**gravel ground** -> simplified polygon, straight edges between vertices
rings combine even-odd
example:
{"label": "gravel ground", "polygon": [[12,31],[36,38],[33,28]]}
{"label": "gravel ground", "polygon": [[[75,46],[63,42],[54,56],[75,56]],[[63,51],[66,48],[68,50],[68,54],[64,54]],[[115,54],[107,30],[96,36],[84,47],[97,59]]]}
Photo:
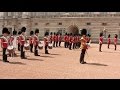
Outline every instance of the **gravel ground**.
{"label": "gravel ground", "polygon": [[[0,48],[0,78],[3,79],[115,79],[120,78],[120,47],[118,44],[116,52],[114,49],[114,45],[111,45],[109,50],[108,48],[107,50],[107,45],[105,44],[103,44],[102,51],[104,52],[98,52],[98,44],[91,44],[91,46],[87,52],[88,52],[85,57],[85,62],[86,60],[87,64],[80,64],[79,61],[80,53],[80,49],[74,50],[69,50],[68,48],[64,48],[62,42],[62,47],[54,48],[50,50],[49,49],[50,55],[48,55],[44,54],[44,49],[39,51],[39,54],[42,56],[36,56],[36,58],[32,52],[31,54],[28,50],[26,53],[26,55],[28,59],[24,60],[25,59],[20,59],[20,57],[8,57],[8,61],[9,59],[10,63],[4,63],[2,60],[2,51]],[[17,54],[20,55],[20,54],[17,50]]]}

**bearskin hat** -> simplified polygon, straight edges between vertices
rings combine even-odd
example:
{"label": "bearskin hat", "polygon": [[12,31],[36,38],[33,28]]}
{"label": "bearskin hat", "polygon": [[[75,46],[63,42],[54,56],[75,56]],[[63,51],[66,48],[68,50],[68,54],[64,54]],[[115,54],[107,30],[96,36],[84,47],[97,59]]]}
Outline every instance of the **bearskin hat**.
{"label": "bearskin hat", "polygon": [[52,33],[51,31],[50,35],[54,34]]}
{"label": "bearskin hat", "polygon": [[5,27],[4,29],[3,27],[2,34],[7,33],[8,33],[8,28]]}
{"label": "bearskin hat", "polygon": [[13,35],[16,35],[17,33],[17,31],[15,29],[13,32]]}
{"label": "bearskin hat", "polygon": [[86,36],[91,37],[91,35],[89,34]]}
{"label": "bearskin hat", "polygon": [[82,35],[86,35],[87,31],[86,29],[82,29],[81,32]]}
{"label": "bearskin hat", "polygon": [[39,33],[39,29],[37,29],[36,28],[35,33]]}
{"label": "bearskin hat", "polygon": [[117,36],[119,35],[115,34],[115,38],[119,37]]}
{"label": "bearskin hat", "polygon": [[21,30],[21,32],[26,32],[26,27],[22,27]]}
{"label": "bearskin hat", "polygon": [[30,31],[30,35],[33,35],[35,33],[32,31]]}
{"label": "bearskin hat", "polygon": [[108,38],[110,38],[110,34],[109,33]]}
{"label": "bearskin hat", "polygon": [[19,31],[18,34],[19,36],[21,33],[21,31]]}
{"label": "bearskin hat", "polygon": [[50,34],[47,32],[45,32],[45,36],[48,36]]}
{"label": "bearskin hat", "polygon": [[100,37],[104,35],[103,34],[101,31],[100,36]]}

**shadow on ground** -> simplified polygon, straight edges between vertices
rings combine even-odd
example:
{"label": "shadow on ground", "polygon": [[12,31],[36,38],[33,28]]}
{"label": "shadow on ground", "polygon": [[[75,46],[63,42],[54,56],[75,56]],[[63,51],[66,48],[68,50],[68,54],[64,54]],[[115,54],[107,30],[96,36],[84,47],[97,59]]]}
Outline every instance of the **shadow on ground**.
{"label": "shadow on ground", "polygon": [[11,64],[15,64],[26,65],[25,63],[19,62],[8,62]]}
{"label": "shadow on ground", "polygon": [[39,59],[31,58],[27,58],[27,60],[38,61],[43,61],[45,60]]}
{"label": "shadow on ground", "polygon": [[107,66],[109,65],[97,63],[87,63],[85,64],[91,65],[102,66]]}

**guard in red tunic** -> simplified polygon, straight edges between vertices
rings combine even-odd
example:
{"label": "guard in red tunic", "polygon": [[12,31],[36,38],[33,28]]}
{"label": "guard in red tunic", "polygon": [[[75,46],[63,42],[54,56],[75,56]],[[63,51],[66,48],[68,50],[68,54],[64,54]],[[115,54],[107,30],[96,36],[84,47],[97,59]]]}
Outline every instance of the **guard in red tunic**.
{"label": "guard in red tunic", "polygon": [[67,34],[66,42],[66,46],[68,49],[69,45],[69,40],[70,34]]}
{"label": "guard in red tunic", "polygon": [[72,38],[72,32],[69,37],[69,50],[73,50],[71,48],[72,44],[72,40],[73,36]]}
{"label": "guard in red tunic", "polygon": [[6,52],[8,45],[8,38],[7,40],[8,32],[9,32],[7,28],[3,28],[2,32],[3,36],[1,38],[1,43],[3,51],[3,56],[2,54],[3,58],[3,62],[10,62],[7,60],[7,56]]}
{"label": "guard in red tunic", "polygon": [[58,32],[55,37],[56,47],[58,47]]}
{"label": "guard in red tunic", "polygon": [[24,49],[24,45],[26,41],[25,33],[26,31],[26,27],[22,27],[21,31],[20,40],[21,52],[21,59],[27,59],[25,56],[25,51],[22,49]]}
{"label": "guard in red tunic", "polygon": [[38,49],[39,39],[38,35],[39,33],[39,29],[36,29],[35,32],[34,39],[33,44],[34,42],[34,55],[37,56],[41,56],[39,55],[38,54]]}
{"label": "guard in red tunic", "polygon": [[54,33],[53,38],[53,47],[55,47],[56,35],[55,31]]}
{"label": "guard in red tunic", "polygon": [[20,39],[21,31],[19,31],[18,34],[17,38],[18,44],[18,51],[20,51]]}
{"label": "guard in red tunic", "polygon": [[32,54],[33,50],[33,44],[34,36],[34,32],[32,31],[30,31],[29,43],[30,45],[30,51]]}
{"label": "guard in red tunic", "polygon": [[75,33],[72,40],[73,45],[73,49],[75,49]]}
{"label": "guard in red tunic", "polygon": [[114,39],[115,51],[117,47],[117,39],[118,35],[116,33]]}
{"label": "guard in red tunic", "polygon": [[61,47],[62,38],[62,34],[60,33],[58,37],[59,47]]}
{"label": "guard in red tunic", "polygon": [[64,36],[64,46],[66,49],[67,45],[67,32]]}
{"label": "guard in red tunic", "polygon": [[44,39],[45,49],[45,54],[49,54],[48,51],[48,45],[49,41],[48,37],[49,33],[47,32],[46,31]]}
{"label": "guard in red tunic", "polygon": [[99,52],[102,52],[101,49],[103,42],[103,33],[100,33],[99,44]]}
{"label": "guard in red tunic", "polygon": [[77,34],[75,34],[75,49],[77,49]]}
{"label": "guard in red tunic", "polygon": [[107,41],[108,45],[108,50],[111,42],[110,37],[110,33],[108,36],[108,43]]}
{"label": "guard in red tunic", "polygon": [[52,34],[53,34],[51,31],[49,39],[50,41],[51,44],[53,40],[53,38]]}

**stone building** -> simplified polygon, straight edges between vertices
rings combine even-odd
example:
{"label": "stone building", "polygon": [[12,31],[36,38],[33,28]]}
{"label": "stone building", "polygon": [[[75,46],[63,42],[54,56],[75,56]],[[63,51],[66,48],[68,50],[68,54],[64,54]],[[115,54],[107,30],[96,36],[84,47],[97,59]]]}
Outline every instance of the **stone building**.
{"label": "stone building", "polygon": [[[81,33],[81,29],[85,28],[89,31],[87,33],[91,34],[92,42],[98,42],[99,33],[102,32],[104,33],[104,42],[106,42],[108,34],[111,34],[111,38],[115,37],[114,36],[114,34],[118,34],[118,38],[120,39],[120,12],[0,12],[0,29],[1,27],[0,33],[0,35],[3,27],[8,27],[11,32],[14,30],[14,29],[19,31],[23,25],[24,26],[27,27],[27,35],[29,35],[29,33],[31,30],[35,30],[37,27],[40,31],[40,35],[39,33],[40,38],[43,38],[45,32],[60,32],[63,36],[66,32],[71,33]],[[120,44],[120,41],[119,42]]]}

